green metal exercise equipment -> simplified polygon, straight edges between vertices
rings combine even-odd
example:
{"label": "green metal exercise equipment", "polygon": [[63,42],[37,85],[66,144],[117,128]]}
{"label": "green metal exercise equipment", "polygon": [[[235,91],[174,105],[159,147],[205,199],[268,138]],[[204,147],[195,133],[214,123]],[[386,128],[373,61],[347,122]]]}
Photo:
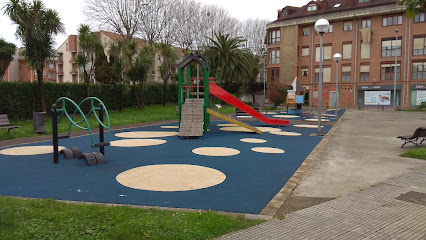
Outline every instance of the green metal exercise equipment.
{"label": "green metal exercise equipment", "polygon": [[[104,147],[110,145],[110,121],[107,109],[101,100],[95,97],[89,97],[85,99],[78,105],[72,100],[66,97],[61,97],[55,101],[51,108],[52,114],[53,145],[54,149],[54,163],[59,163],[58,139],[70,138],[71,134],[71,129],[73,125],[80,129],[89,131],[92,147],[99,147],[102,157],[98,154],[94,153],[72,154],[70,152],[76,153],[78,151],[68,151],[64,149],[63,152],[67,159],[70,158],[85,158],[89,166],[98,163],[105,163],[103,156],[105,154]],[[93,134],[89,122],[86,120],[93,114],[99,125],[99,143],[94,143]],[[63,136],[59,136],[58,131],[58,125],[64,116],[70,121],[68,132],[68,135]],[[90,103],[90,112],[86,115],[84,114],[81,108],[85,103]],[[74,113],[70,116],[66,108],[67,103],[75,108]],[[83,119],[77,122],[74,120],[78,113]],[[107,141],[105,141],[104,132],[105,127],[108,130]],[[104,112],[107,121],[104,124]],[[58,104],[63,105],[58,110]],[[85,123],[86,126],[81,126],[80,123]],[[58,118],[58,114],[60,113],[59,121]],[[98,107],[94,106],[96,102]]]}

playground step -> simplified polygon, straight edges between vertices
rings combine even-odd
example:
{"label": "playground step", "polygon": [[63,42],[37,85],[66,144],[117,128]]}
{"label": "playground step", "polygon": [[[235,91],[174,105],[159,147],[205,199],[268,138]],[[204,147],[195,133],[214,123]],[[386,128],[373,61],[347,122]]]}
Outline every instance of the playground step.
{"label": "playground step", "polygon": [[193,99],[187,98],[182,106],[182,113],[181,117],[180,128],[178,136],[183,137],[201,137],[204,131],[203,127],[204,123],[204,99]]}

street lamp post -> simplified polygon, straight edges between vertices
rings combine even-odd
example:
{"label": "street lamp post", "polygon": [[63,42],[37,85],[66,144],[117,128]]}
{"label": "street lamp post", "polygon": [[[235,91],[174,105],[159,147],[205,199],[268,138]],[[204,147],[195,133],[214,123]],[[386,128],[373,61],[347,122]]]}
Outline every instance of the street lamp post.
{"label": "street lamp post", "polygon": [[263,79],[264,95],[264,100],[263,107],[267,106],[266,105],[266,81],[267,77],[266,72],[267,74],[266,67],[266,60],[267,54],[265,50],[264,57],[264,75]]}
{"label": "street lamp post", "polygon": [[322,77],[323,71],[322,67],[323,57],[323,34],[327,31],[328,31],[330,25],[327,19],[320,19],[318,20],[317,20],[314,27],[316,31],[320,34],[320,59],[319,80],[319,94],[318,99],[319,97],[318,116],[318,129],[317,136],[323,136],[321,128],[321,122],[322,112],[321,114],[322,106]]}
{"label": "street lamp post", "polygon": [[333,59],[336,63],[336,97],[335,114],[335,118],[338,118],[337,110],[338,106],[338,98],[339,94],[338,87],[338,62],[342,59],[342,55],[339,53],[337,53],[333,55]]}
{"label": "street lamp post", "polygon": [[398,43],[397,45],[398,39],[398,34],[399,30],[397,29],[395,29],[396,36],[395,40],[395,59],[394,76],[394,94],[393,99],[394,111],[396,111],[396,89],[397,73],[397,49]]}

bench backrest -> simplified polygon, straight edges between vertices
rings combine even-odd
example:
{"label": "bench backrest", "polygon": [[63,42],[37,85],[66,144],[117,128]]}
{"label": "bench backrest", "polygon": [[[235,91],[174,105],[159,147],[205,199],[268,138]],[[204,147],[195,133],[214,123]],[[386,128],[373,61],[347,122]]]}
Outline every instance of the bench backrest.
{"label": "bench backrest", "polygon": [[0,114],[0,126],[6,126],[10,125],[10,124],[7,114]]}
{"label": "bench backrest", "polygon": [[415,138],[422,137],[426,136],[426,129],[421,127],[420,127],[416,129],[411,138]]}
{"label": "bench backrest", "polygon": [[426,137],[426,127],[423,127],[421,132],[419,133],[419,137]]}

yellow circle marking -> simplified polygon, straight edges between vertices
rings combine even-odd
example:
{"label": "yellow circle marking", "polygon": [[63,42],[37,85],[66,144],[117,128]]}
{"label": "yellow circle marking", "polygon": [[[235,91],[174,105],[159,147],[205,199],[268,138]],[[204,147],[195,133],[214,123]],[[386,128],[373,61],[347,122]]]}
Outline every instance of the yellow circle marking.
{"label": "yellow circle marking", "polygon": [[224,127],[220,128],[220,130],[225,131],[240,132],[248,132],[253,133],[253,131],[243,127],[237,126],[233,127],[234,126],[230,127]]}
{"label": "yellow circle marking", "polygon": [[263,139],[249,138],[244,138],[239,140],[242,142],[251,143],[266,143],[267,141]]}
{"label": "yellow circle marking", "polygon": [[272,132],[270,133],[276,135],[289,136],[301,136],[302,134],[294,132],[289,132],[281,131],[279,132]]}
{"label": "yellow circle marking", "polygon": [[137,131],[133,132],[124,132],[115,134],[115,136],[125,138],[157,138],[173,136],[177,136],[178,134],[178,132],[169,132],[151,131]]}
{"label": "yellow circle marking", "polygon": [[165,143],[168,142],[164,140],[152,139],[127,139],[125,140],[121,140],[113,141],[111,142],[111,146],[118,147],[140,147],[151,146],[160,145]]}
{"label": "yellow circle marking", "polygon": [[260,131],[265,132],[275,132],[280,131],[282,130],[278,128],[268,127],[257,127]]}
{"label": "yellow circle marking", "polygon": [[194,154],[206,156],[232,156],[237,155],[241,152],[240,151],[232,148],[220,147],[201,147],[199,148],[193,149],[192,151]]}
{"label": "yellow circle marking", "polygon": [[299,118],[299,116],[291,115],[273,115],[274,118]]}
{"label": "yellow circle marking", "polygon": [[[53,146],[23,146],[21,147],[16,147],[4,149],[0,151],[0,154],[7,155],[16,156],[20,156],[39,155],[53,153]],[[65,148],[65,147],[60,146],[59,145],[58,150],[59,151]]]}
{"label": "yellow circle marking", "polygon": [[206,188],[220,184],[226,179],[226,175],[215,169],[195,165],[175,164],[166,164],[164,165],[152,165],[135,168],[123,172],[116,176],[116,180],[121,184],[127,187],[135,189],[153,191],[170,192],[187,191]]}
{"label": "yellow circle marking", "polygon": [[217,126],[222,127],[228,127],[229,126],[230,127],[237,126],[239,125],[233,124],[217,124]]}
{"label": "yellow circle marking", "polygon": [[[318,119],[305,119],[305,121],[318,122]],[[322,118],[321,121],[325,122],[329,122],[331,120],[325,119]]]}
{"label": "yellow circle marking", "polygon": [[[294,127],[307,128],[318,128],[318,126],[316,125],[309,125],[302,124],[298,125],[293,125]],[[323,127],[322,125],[321,128]]]}
{"label": "yellow circle marking", "polygon": [[251,149],[251,150],[255,152],[264,153],[266,153],[281,154],[285,153],[285,151],[281,149],[277,148],[265,147],[256,147]]}
{"label": "yellow circle marking", "polygon": [[251,116],[237,116],[237,118],[254,118]]}
{"label": "yellow circle marking", "polygon": [[161,128],[166,129],[177,129],[180,127],[176,126],[161,126]]}

